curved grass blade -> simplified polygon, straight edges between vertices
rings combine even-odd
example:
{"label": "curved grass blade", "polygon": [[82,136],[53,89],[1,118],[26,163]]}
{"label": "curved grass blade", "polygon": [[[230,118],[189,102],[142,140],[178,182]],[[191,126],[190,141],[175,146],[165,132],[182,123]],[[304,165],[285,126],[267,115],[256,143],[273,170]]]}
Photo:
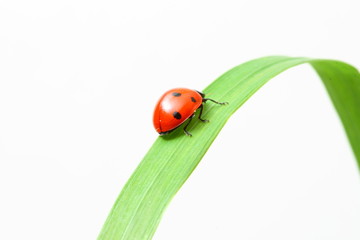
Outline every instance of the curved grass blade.
{"label": "curved grass blade", "polygon": [[128,181],[114,205],[103,227],[98,239],[134,240],[151,239],[158,225],[165,208],[198,164],[230,116],[263,85],[270,79],[289,68],[304,63],[310,63],[320,76],[341,119],[358,162],[360,166],[360,73],[353,67],[340,61],[303,58],[295,58],[279,56],[275,56],[257,59],[247,62],[232,69],[221,76],[202,91],[205,93],[212,92],[212,98],[231,103],[225,106],[220,106],[208,104],[203,116],[206,119],[211,119],[210,124],[201,124],[195,121],[191,128],[192,138],[185,135],[180,129],[167,136],[158,138]]}

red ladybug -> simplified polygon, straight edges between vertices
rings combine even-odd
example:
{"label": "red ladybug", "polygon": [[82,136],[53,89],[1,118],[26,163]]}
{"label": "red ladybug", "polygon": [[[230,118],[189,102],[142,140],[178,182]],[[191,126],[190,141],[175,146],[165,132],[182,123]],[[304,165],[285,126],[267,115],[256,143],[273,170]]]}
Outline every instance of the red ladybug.
{"label": "red ladybug", "polygon": [[184,127],[184,133],[189,136],[192,136],[186,129],[195,115],[196,110],[200,108],[199,119],[203,122],[207,122],[209,121],[201,118],[203,107],[203,103],[209,100],[217,104],[223,105],[228,103],[226,102],[218,102],[212,99],[206,98],[204,94],[198,91],[185,88],[176,88],[165,92],[159,100],[155,108],[153,119],[153,123],[156,131],[161,135],[167,134],[175,129],[185,122],[188,118],[189,119],[188,123]]}

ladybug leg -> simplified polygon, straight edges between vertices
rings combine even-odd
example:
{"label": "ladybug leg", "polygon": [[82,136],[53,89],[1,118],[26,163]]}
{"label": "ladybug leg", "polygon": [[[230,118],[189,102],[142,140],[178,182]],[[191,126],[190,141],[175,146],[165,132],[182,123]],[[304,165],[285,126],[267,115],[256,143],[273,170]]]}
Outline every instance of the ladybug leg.
{"label": "ladybug leg", "polygon": [[227,102],[218,102],[212,99],[208,98],[203,98],[203,102],[209,101],[208,100],[220,105],[225,105],[229,103]]}
{"label": "ladybug leg", "polygon": [[190,123],[192,119],[195,115],[196,114],[194,114],[190,116],[189,119],[188,123],[184,126],[183,130],[186,135],[191,137],[193,135],[186,130],[186,129]]}
{"label": "ladybug leg", "polygon": [[209,120],[203,119],[201,118],[203,110],[203,104],[201,104],[199,108],[200,108],[200,112],[198,118],[200,121],[205,122],[209,122]]}

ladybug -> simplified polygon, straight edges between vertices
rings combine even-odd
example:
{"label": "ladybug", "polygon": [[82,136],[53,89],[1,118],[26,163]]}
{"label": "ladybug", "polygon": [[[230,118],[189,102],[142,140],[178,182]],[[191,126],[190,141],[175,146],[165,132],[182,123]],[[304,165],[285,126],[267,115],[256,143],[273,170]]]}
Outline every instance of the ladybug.
{"label": "ladybug", "polygon": [[192,136],[186,129],[195,115],[196,110],[200,108],[200,112],[198,117],[200,121],[205,122],[209,121],[201,118],[203,110],[203,104],[207,101],[211,101],[217,104],[224,105],[228,102],[218,102],[212,99],[205,98],[205,94],[198,91],[185,88],[174,88],[164,93],[158,102],[155,108],[153,119],[154,128],[160,135],[164,135],[169,133],[177,128],[181,125],[188,119],[189,120],[183,129],[185,134],[189,136]]}

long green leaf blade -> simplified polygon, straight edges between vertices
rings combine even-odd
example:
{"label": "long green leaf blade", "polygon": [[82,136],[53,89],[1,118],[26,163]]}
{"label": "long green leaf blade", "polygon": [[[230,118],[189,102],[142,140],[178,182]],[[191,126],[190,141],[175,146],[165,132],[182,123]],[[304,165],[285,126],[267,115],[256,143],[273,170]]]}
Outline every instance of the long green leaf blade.
{"label": "long green leaf blade", "polygon": [[360,74],[354,67],[342,62],[331,60],[322,60],[303,58],[295,58],[279,56],[274,56],[253,60],[238,66],[225,73],[203,90],[205,94],[211,92],[211,97],[221,101],[227,101],[231,104],[222,106],[207,104],[203,117],[212,121],[208,124],[200,124],[196,121],[191,126],[192,138],[184,135],[180,129],[167,136],[158,138],[126,184],[114,205],[103,227],[98,239],[151,239],[158,225],[165,208],[198,164],[230,116],[265,83],[278,74],[291,67],[304,63],[310,63],[319,74],[327,90],[342,121],[357,160],[360,166]]}

